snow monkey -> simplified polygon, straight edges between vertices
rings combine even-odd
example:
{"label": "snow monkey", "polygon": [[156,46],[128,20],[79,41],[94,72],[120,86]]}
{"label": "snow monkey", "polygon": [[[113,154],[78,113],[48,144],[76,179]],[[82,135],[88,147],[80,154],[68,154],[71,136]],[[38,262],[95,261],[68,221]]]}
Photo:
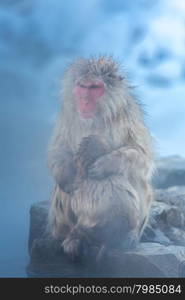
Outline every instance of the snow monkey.
{"label": "snow monkey", "polygon": [[79,59],[68,68],[64,75],[62,93],[62,106],[50,145],[49,152],[49,167],[56,183],[52,196],[49,217],[49,225],[53,236],[59,241],[64,252],[71,259],[75,261],[88,252],[91,246],[96,247],[100,252],[104,249],[121,249],[126,250],[135,246],[140,238],[148,216],[153,196],[151,185],[151,179],[153,171],[153,158],[152,139],[143,121],[143,113],[140,103],[133,97],[131,89],[118,63],[114,61],[112,57],[102,57],[97,58]]}

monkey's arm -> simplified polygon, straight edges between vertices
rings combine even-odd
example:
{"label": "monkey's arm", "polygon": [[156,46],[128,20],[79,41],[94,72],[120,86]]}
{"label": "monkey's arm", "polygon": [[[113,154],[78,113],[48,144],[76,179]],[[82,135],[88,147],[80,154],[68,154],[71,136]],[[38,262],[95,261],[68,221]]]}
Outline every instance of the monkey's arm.
{"label": "monkey's arm", "polygon": [[52,174],[56,182],[64,192],[70,192],[73,188],[73,184],[76,174],[76,168],[74,158],[74,156],[72,152],[68,147],[63,144],[59,142],[54,144],[50,147],[48,155],[48,164]]}
{"label": "monkey's arm", "polygon": [[129,175],[130,171],[136,170],[139,168],[141,175],[141,170],[143,170],[143,176],[148,176],[150,169],[151,163],[151,159],[149,158],[150,154],[145,152],[142,148],[138,147],[124,146],[116,150],[114,150],[110,153],[105,155],[100,158],[89,168],[88,173],[89,177],[95,179],[102,179],[108,176],[115,174],[120,174]]}

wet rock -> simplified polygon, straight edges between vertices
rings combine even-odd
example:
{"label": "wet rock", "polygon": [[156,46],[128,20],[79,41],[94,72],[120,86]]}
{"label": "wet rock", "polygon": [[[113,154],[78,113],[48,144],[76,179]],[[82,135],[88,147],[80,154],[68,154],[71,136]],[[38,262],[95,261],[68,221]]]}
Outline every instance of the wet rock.
{"label": "wet rock", "polygon": [[142,242],[152,242],[159,243],[163,245],[172,245],[173,243],[168,237],[161,229],[157,228],[152,228],[152,227],[148,225],[145,229],[141,239]]}
{"label": "wet rock", "polygon": [[140,243],[136,249],[125,253],[121,251],[112,250],[98,264],[94,261],[92,257],[88,260],[82,263],[72,263],[65,257],[56,241],[49,239],[38,239],[34,241],[31,253],[31,259],[27,271],[29,277],[185,277],[184,269],[180,267],[185,264],[185,247],[175,246],[165,246],[155,243]]}
{"label": "wet rock", "polygon": [[142,238],[143,241],[154,242],[158,242],[165,245],[171,245],[169,244],[178,245],[184,245],[185,222],[185,197],[184,193],[185,189],[184,186],[178,187],[171,187],[167,189],[156,190],[155,195],[155,200],[151,208],[149,219]]}
{"label": "wet rock", "polygon": [[155,187],[159,189],[160,188],[167,188],[171,186],[180,186],[185,185],[185,158],[179,157],[181,156],[171,156],[167,157],[163,157],[156,160],[157,171],[156,172],[153,182]]}
{"label": "wet rock", "polygon": [[149,224],[150,222],[151,226],[155,228],[160,227],[162,230],[168,227],[172,226],[177,227],[184,228],[185,224],[185,219],[184,212],[180,210],[180,209],[178,206],[166,204],[165,202],[159,202],[155,201],[151,208]]}
{"label": "wet rock", "polygon": [[[61,249],[61,245],[57,241],[46,235],[45,228],[47,221],[49,202],[42,202],[33,205],[31,209],[31,224],[29,241],[30,253],[30,261],[27,270],[28,277],[181,277],[185,276],[184,270],[185,262],[185,247],[172,245],[169,243],[175,242],[180,245],[180,239],[182,242],[182,236],[180,236],[180,231],[177,233],[174,229],[170,231],[168,226],[168,236],[161,229],[157,227],[157,223],[155,220],[152,227],[147,226],[153,234],[151,240],[153,243],[150,242],[140,243],[137,248],[131,251],[127,252],[113,250],[108,252],[106,256],[97,264],[93,257],[89,255],[89,258],[82,262],[75,263],[71,263],[64,254]],[[159,202],[159,208],[156,202],[154,206],[153,219],[157,218],[161,219],[162,229],[166,218],[161,217],[166,209],[170,209],[168,204]]]}
{"label": "wet rock", "polygon": [[135,255],[137,258],[136,263],[137,265],[137,262],[141,257],[144,258],[144,264],[141,268],[145,271],[142,272],[145,273],[146,277],[151,277],[146,275],[150,273],[151,272],[147,269],[151,263],[151,267],[157,267],[157,271],[153,273],[153,277],[185,277],[185,274],[181,267],[184,265],[185,259],[185,247],[175,246],[171,245],[169,246],[165,246],[155,243],[140,243],[140,245],[132,252],[128,253],[128,255],[131,255],[134,259]]}
{"label": "wet rock", "polygon": [[49,207],[49,201],[41,201],[43,202],[39,202],[32,205],[30,211],[30,224],[28,245],[29,251],[30,253],[33,242],[38,238],[41,238],[45,234],[47,227],[47,219]]}
{"label": "wet rock", "polygon": [[184,182],[184,186],[174,186],[167,189],[162,189],[156,190],[155,194],[155,198],[157,201],[165,203],[169,205],[174,205],[178,207],[184,214],[185,216],[185,184]]}
{"label": "wet rock", "polygon": [[170,229],[166,231],[166,234],[171,241],[176,245],[185,246],[185,230],[179,228],[171,227]]}

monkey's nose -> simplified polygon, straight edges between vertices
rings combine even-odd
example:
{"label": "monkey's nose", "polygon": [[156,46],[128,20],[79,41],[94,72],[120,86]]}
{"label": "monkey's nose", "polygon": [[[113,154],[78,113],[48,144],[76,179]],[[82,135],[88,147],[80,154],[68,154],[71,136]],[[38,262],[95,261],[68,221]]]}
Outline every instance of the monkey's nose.
{"label": "monkey's nose", "polygon": [[81,101],[82,100],[84,104],[88,104],[90,101],[90,97],[88,93],[86,93],[81,97]]}
{"label": "monkey's nose", "polygon": [[90,102],[88,97],[84,99],[84,104],[86,105]]}

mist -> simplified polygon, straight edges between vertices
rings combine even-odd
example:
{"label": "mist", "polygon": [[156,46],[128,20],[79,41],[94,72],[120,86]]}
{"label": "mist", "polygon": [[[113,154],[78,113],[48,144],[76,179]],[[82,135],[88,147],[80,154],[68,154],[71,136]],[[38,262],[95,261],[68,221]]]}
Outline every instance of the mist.
{"label": "mist", "polygon": [[156,155],[164,156],[171,155],[178,155],[185,156],[184,122],[185,106],[185,25],[184,21],[185,5],[183,1],[173,0],[135,0],[131,1],[123,0],[91,0],[85,1],[79,0],[6,0],[0,0],[0,96],[1,106],[0,129],[1,140],[0,155],[1,160],[0,177],[1,205],[0,218],[1,222],[0,231],[1,238],[0,251],[0,277],[26,277],[25,267],[28,261],[27,243],[29,228],[29,208],[32,203],[49,199],[53,184],[47,168],[47,148],[56,117],[60,104],[59,93],[61,85],[61,77],[66,66],[77,57],[101,54],[111,54],[122,63],[130,81],[135,87],[135,95],[144,102],[144,107],[147,113],[146,122],[156,140]]}

